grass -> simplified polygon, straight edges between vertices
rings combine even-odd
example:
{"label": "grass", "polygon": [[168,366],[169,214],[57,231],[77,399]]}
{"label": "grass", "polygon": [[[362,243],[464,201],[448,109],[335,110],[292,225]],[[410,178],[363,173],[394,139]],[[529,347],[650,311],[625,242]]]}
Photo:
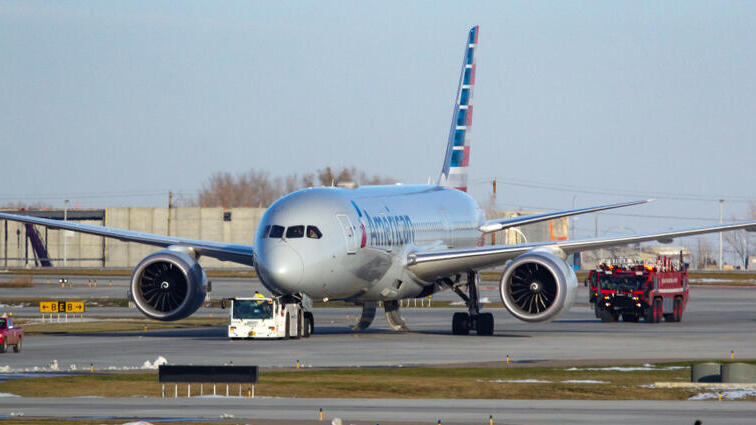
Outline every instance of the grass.
{"label": "grass", "polygon": [[[438,368],[344,369],[262,371],[256,389],[256,394],[266,396],[308,398],[420,398],[493,399],[646,400],[686,400],[697,391],[682,389],[656,389],[642,387],[657,382],[688,382],[690,375],[690,368],[628,372],[578,370],[570,371],[563,367],[513,367],[506,368],[467,367],[446,369]],[[138,396],[159,397],[162,390],[155,372],[83,375],[46,378],[25,378],[0,383],[0,391],[28,397],[57,397],[80,396],[129,397]],[[609,382],[605,384],[565,383],[566,380],[595,380]],[[547,383],[520,383],[495,381],[534,379],[551,382]],[[194,392],[199,393],[199,384],[191,386]],[[179,393],[186,394],[186,386],[182,384]],[[204,388],[206,393],[212,390],[208,383]],[[658,365],[690,365],[688,363]]]}
{"label": "grass", "polygon": [[224,316],[219,317],[194,317],[172,322],[165,322],[146,319],[131,319],[99,320],[87,322],[47,323],[29,323],[28,320],[18,319],[19,325],[24,328],[25,335],[30,336],[36,335],[88,333],[144,331],[167,329],[181,329],[226,326],[228,319]]}
{"label": "grass", "polygon": [[7,280],[0,281],[0,288],[31,288],[35,286],[33,282],[33,276],[27,275],[17,275],[19,276],[14,276]]}

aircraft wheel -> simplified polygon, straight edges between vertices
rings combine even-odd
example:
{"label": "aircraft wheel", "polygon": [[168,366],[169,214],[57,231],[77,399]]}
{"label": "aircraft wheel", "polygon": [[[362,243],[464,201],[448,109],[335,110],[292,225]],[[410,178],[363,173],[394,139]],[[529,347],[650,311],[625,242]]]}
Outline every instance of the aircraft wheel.
{"label": "aircraft wheel", "polygon": [[453,314],[452,326],[452,330],[454,335],[468,335],[470,330],[468,325],[469,319],[469,313],[457,312]]}
{"label": "aircraft wheel", "polygon": [[494,329],[494,318],[492,313],[488,312],[479,314],[476,323],[476,330],[478,335],[487,336],[493,335]]}

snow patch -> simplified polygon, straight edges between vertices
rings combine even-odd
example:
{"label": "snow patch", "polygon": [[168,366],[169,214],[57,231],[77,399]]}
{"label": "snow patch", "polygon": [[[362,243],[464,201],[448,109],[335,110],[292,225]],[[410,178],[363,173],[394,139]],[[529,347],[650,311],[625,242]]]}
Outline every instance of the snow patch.
{"label": "snow patch", "polygon": [[141,368],[144,369],[158,369],[160,365],[164,365],[168,363],[166,358],[162,356],[158,356],[158,357],[154,362],[146,361],[143,364]]}
{"label": "snow patch", "polygon": [[646,371],[678,370],[687,368],[687,366],[679,366],[657,367],[651,364],[643,364],[645,365],[634,367],[626,367],[614,366],[610,367],[590,368],[582,368],[572,367],[564,370],[569,371],[612,371],[623,372]]}
{"label": "snow patch", "polygon": [[8,393],[0,393],[0,398],[11,397],[21,397],[19,396],[14,394]]}
{"label": "snow patch", "polygon": [[592,380],[564,380],[560,382],[562,383],[566,383],[587,384],[606,384],[610,383],[608,381]]}
{"label": "snow patch", "polygon": [[548,380],[530,379],[514,379],[508,380],[499,379],[495,380],[490,380],[487,382],[496,383],[551,383],[553,382]]}
{"label": "snow patch", "polygon": [[135,422],[130,422],[122,424],[123,425],[153,425],[152,423],[144,421],[137,421]]}
{"label": "snow patch", "polygon": [[[741,399],[751,396],[756,397],[756,390],[730,390],[726,391],[721,391],[722,398],[730,400]],[[707,392],[705,393],[699,393],[691,397],[687,400],[701,400],[718,399],[718,393],[714,392]]]}

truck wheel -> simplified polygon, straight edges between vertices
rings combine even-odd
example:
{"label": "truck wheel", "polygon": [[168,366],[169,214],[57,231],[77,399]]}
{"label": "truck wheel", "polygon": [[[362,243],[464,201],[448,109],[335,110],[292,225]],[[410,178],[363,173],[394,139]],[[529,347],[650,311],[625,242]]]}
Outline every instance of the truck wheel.
{"label": "truck wheel", "polygon": [[661,320],[663,313],[663,307],[662,300],[658,298],[654,300],[653,307],[654,305],[653,312],[653,323],[659,323]]}
{"label": "truck wheel", "polygon": [[14,346],[13,349],[15,353],[19,353],[21,351],[22,345],[22,338],[19,338],[17,342]]}
{"label": "truck wheel", "polygon": [[606,323],[609,322],[616,322],[618,318],[618,314],[607,310],[602,309],[600,313],[600,315],[601,321]]}
{"label": "truck wheel", "polygon": [[596,304],[595,302],[594,307],[594,313],[596,318],[600,318],[600,314],[601,310],[597,302]]}
{"label": "truck wheel", "polygon": [[297,329],[295,333],[294,334],[293,339],[298,339],[302,336],[303,320],[301,312],[297,312],[297,319],[296,323],[297,325]]}
{"label": "truck wheel", "polygon": [[633,314],[625,313],[622,315],[623,321],[628,322],[637,322],[639,321],[639,317],[637,314]]}
{"label": "truck wheel", "polygon": [[673,305],[674,307],[674,317],[673,321],[676,322],[680,322],[682,318],[682,299],[678,298],[676,298]]}
{"label": "truck wheel", "polygon": [[305,323],[304,336],[307,337],[311,336],[314,332],[314,318],[311,312],[305,312],[304,315],[305,319]]}
{"label": "truck wheel", "polygon": [[2,343],[1,345],[0,343],[0,353],[4,353],[7,352],[8,344],[7,346],[7,341],[4,339]]}
{"label": "truck wheel", "polygon": [[468,325],[469,316],[468,313],[457,312],[453,314],[452,326],[452,330],[454,335],[468,335],[470,329]]}
{"label": "truck wheel", "polygon": [[312,332],[311,329],[311,320],[308,314],[309,313],[304,313],[303,328],[303,332],[302,336],[305,338],[311,337],[310,336]]}

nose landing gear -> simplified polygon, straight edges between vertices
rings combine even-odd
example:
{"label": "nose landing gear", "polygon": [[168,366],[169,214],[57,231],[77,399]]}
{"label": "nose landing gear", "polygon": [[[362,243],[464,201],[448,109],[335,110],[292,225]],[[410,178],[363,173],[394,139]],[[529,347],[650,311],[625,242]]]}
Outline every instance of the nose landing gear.
{"label": "nose landing gear", "polygon": [[[458,312],[454,314],[452,320],[452,330],[454,335],[465,335],[469,334],[470,330],[475,330],[478,335],[493,335],[494,327],[494,319],[492,313],[481,313],[480,309],[478,288],[479,276],[476,272],[471,271],[467,273],[467,285],[461,285],[457,284],[452,286],[453,291],[459,295],[468,307],[468,313]],[[461,286],[467,286],[468,290],[468,295],[462,291]]]}

